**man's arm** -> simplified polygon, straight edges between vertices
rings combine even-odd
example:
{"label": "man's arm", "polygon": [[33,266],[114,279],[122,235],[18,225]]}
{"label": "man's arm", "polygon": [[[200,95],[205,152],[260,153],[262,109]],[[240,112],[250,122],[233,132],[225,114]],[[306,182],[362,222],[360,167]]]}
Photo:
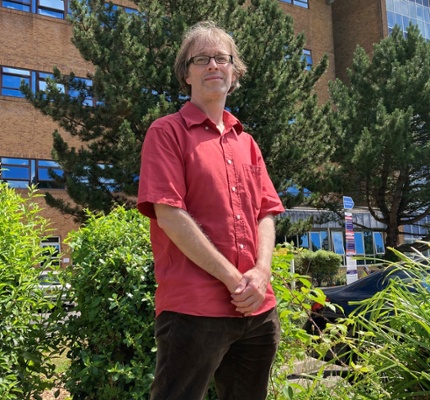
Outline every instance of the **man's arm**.
{"label": "man's arm", "polygon": [[237,311],[241,312],[246,316],[251,314],[259,308],[264,301],[266,292],[271,276],[271,266],[274,246],[275,244],[275,225],[273,215],[269,215],[259,220],[258,231],[258,237],[259,241],[258,246],[257,260],[255,266],[244,274],[240,284],[232,295],[233,300],[232,302],[236,307]]}
{"label": "man's arm", "polygon": [[234,292],[242,279],[242,275],[234,265],[232,264],[219,252],[202,231],[193,218],[183,209],[161,204],[154,204],[154,208],[158,225],[181,251],[184,255],[201,268],[225,284],[231,294]]}

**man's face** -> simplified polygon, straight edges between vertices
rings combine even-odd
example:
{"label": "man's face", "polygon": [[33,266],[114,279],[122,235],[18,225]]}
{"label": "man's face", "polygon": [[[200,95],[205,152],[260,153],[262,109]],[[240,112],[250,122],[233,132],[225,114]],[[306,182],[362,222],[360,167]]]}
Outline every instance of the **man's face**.
{"label": "man's face", "polygon": [[[206,100],[222,97],[226,97],[229,90],[236,77],[233,70],[233,66],[231,62],[223,64],[217,63],[215,59],[211,58],[207,65],[197,65],[190,63],[188,67],[188,74],[185,81],[191,86],[191,100]],[[199,56],[208,56],[212,57],[221,55],[225,55],[229,56],[231,53],[229,47],[221,43],[217,44],[209,44],[205,42],[197,44],[192,48],[188,59]]]}

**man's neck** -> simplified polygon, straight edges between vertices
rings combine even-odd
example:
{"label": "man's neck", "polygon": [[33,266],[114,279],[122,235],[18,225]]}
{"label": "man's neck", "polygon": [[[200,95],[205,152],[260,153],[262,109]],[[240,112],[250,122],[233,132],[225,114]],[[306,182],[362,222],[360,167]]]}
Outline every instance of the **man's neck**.
{"label": "man's neck", "polygon": [[225,100],[216,100],[203,102],[195,99],[191,98],[191,102],[197,107],[213,121],[222,135],[224,128],[223,115],[225,104]]}

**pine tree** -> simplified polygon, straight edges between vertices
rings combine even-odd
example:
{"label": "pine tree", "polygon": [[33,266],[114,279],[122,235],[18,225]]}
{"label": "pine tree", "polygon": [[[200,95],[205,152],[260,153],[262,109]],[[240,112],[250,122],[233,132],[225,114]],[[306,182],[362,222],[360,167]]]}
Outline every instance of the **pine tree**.
{"label": "pine tree", "polygon": [[386,225],[386,247],[395,247],[399,244],[400,226],[416,223],[430,213],[430,107],[430,44],[423,39],[417,27],[411,24],[405,36],[397,26],[391,35],[374,45],[372,58],[361,48],[357,48],[352,67],[349,71],[349,83],[345,84],[338,80],[331,85],[331,93],[342,130],[333,160],[341,165],[334,179],[335,183],[332,189],[341,194],[350,195],[356,203],[367,207],[374,218]]}
{"label": "pine tree", "polygon": [[[88,76],[92,83],[76,78],[72,72],[54,69],[54,78],[49,80],[46,91],[32,93],[28,87],[24,89],[27,98],[35,107],[58,123],[62,130],[80,139],[83,146],[77,149],[69,146],[60,130],[54,131],[53,157],[60,165],[65,174],[56,177],[58,183],[64,185],[73,202],[66,202],[47,193],[48,203],[80,219],[84,218],[83,208],[107,212],[117,203],[133,207],[139,179],[140,149],[147,129],[153,120],[163,115],[179,110],[186,100],[173,73],[174,60],[185,31],[196,22],[210,19],[232,32],[248,68],[248,73],[241,83],[241,88],[229,96],[227,106],[240,120],[260,145],[273,181],[279,191],[283,191],[291,181],[302,185],[310,184],[320,172],[332,148],[328,140],[327,107],[318,107],[314,86],[327,67],[326,56],[310,70],[306,70],[306,62],[303,56],[304,35],[294,35],[292,18],[281,11],[278,2],[270,0],[255,0],[248,2],[241,0],[204,0],[136,1],[137,13],[131,13],[100,0],[86,2],[71,0],[70,5],[73,28],[73,42],[85,59],[94,65],[94,72]],[[87,106],[89,97],[96,102],[91,106]]]}

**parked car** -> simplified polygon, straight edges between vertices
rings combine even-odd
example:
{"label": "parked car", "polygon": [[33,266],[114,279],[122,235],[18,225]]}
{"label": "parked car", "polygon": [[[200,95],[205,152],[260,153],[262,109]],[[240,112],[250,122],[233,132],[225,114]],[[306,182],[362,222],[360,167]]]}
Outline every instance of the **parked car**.
{"label": "parked car", "polygon": [[54,271],[42,271],[39,276],[39,281],[38,288],[43,292],[45,299],[50,300],[54,302],[61,296],[62,306],[67,308],[71,308],[75,305],[67,301],[67,291],[71,289],[69,284],[63,285],[59,280],[57,276],[58,272]]}
{"label": "parked car", "polygon": [[305,329],[309,332],[314,332],[317,325],[320,330],[325,329],[327,323],[335,323],[338,319],[348,316],[359,306],[358,302],[373,297],[376,293],[381,291],[386,288],[391,281],[396,279],[406,283],[411,280],[411,272],[391,266],[384,269],[378,270],[350,284],[333,287],[321,288],[326,297],[326,302],[333,305],[334,309],[330,307],[317,303],[312,304],[310,319],[305,323]]}
{"label": "parked car", "polygon": [[[369,275],[350,284],[335,287],[321,288],[326,297],[326,303],[332,305],[332,307],[317,303],[312,304],[311,311],[309,318],[304,325],[304,329],[310,334],[317,335],[326,329],[328,323],[337,323],[339,319],[347,317],[360,306],[360,302],[370,298],[387,287],[391,281],[398,280],[406,285],[414,276],[413,270],[409,270],[405,268],[400,269],[395,266],[390,266],[373,272]],[[344,353],[348,348],[344,345],[340,344],[326,354],[325,360],[331,360],[334,354],[338,355]]]}

